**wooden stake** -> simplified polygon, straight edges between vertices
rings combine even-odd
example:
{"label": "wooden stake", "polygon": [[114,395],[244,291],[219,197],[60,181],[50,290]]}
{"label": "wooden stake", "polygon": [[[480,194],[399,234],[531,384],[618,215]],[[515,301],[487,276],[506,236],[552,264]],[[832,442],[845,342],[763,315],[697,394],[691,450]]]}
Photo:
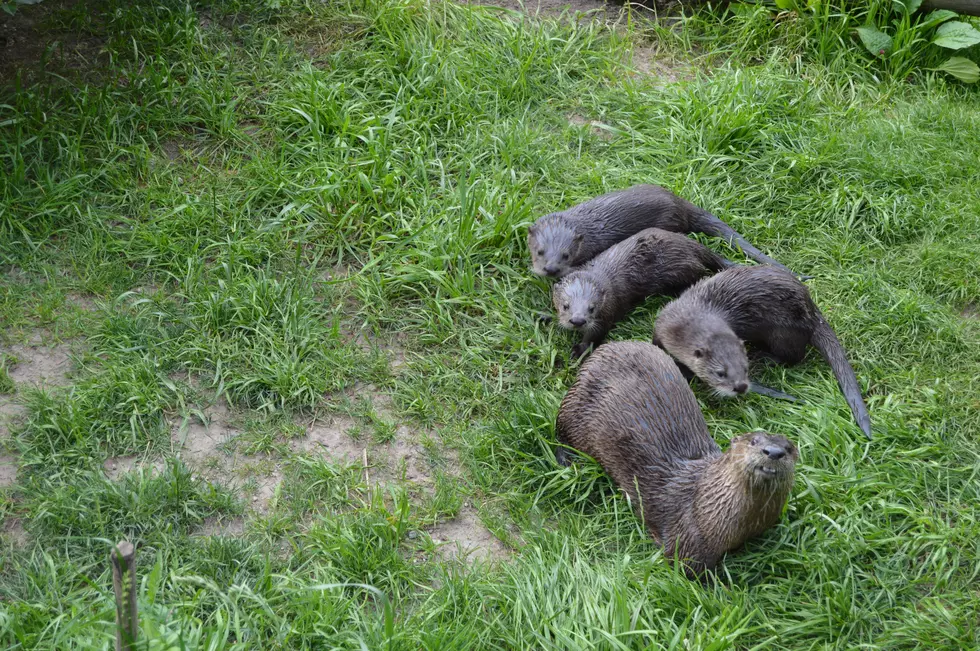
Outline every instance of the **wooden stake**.
{"label": "wooden stake", "polygon": [[136,645],[138,625],[135,555],[135,549],[132,543],[124,540],[118,543],[113,549],[110,554],[113,576],[113,582],[116,604],[116,651],[136,651]]}

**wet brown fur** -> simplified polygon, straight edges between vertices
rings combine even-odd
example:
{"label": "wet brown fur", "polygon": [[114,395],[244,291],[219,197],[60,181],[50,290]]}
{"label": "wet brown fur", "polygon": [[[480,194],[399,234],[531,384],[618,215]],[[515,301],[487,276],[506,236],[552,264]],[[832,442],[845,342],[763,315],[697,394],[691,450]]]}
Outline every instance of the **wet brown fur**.
{"label": "wet brown fur", "polygon": [[638,185],[627,189],[606,194],[561,211],[542,216],[529,228],[528,243],[532,259],[532,268],[536,274],[559,278],[613,245],[642,230],[656,228],[679,233],[702,233],[723,238],[759,262],[782,266],[750,244],[738,233],[714,215],[661,187],[654,185]]}
{"label": "wet brown fur", "polygon": [[704,277],[734,264],[718,255],[700,243],[680,234],[652,228],[642,231],[612,246],[566,276],[553,286],[552,299],[562,327],[579,331],[583,340],[573,348],[573,356],[578,357],[587,352],[590,346],[598,346],[615,324],[648,297],[656,295],[675,295]]}
{"label": "wet brown fur", "polygon": [[788,272],[767,266],[733,267],[697,283],[661,310],[655,324],[654,342],[721,394],[732,395],[735,383],[748,382],[748,358],[744,343],[748,343],[782,364],[792,365],[803,361],[808,343],[818,349],[831,367],[855,419],[867,437],[871,439],[871,423],[855,374],[837,337],[813,301],[806,287]]}
{"label": "wet brown fur", "polygon": [[694,395],[671,358],[651,343],[633,342],[612,342],[599,348],[583,365],[578,378],[561,403],[557,420],[557,440],[596,459],[642,514],[650,534],[664,547],[665,557],[683,559],[690,576],[714,567],[726,551],[733,550],[777,523],[793,483],[795,464],[799,456],[795,446],[783,437],[760,432],[735,437],[724,454],[711,437]]}

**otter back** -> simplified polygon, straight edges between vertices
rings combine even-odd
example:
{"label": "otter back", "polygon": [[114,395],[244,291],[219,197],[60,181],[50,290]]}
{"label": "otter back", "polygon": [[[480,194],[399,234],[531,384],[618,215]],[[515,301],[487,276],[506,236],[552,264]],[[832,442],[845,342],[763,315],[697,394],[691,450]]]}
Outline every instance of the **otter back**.
{"label": "otter back", "polygon": [[782,266],[751,245],[737,232],[712,214],[659,186],[653,185],[638,185],[627,189],[606,194],[569,208],[540,218],[530,229],[528,238],[534,271],[539,274],[560,277],[617,243],[644,229],[655,228],[681,233],[699,232],[723,238],[731,244],[736,245],[756,261]]}
{"label": "otter back", "polygon": [[724,553],[775,524],[791,488],[797,451],[785,438],[760,433],[749,438],[737,437],[724,455],[711,437],[693,394],[670,357],[652,344],[641,342],[615,342],[602,347],[583,365],[578,378],[561,403],[557,420],[557,439],[595,458],[641,511],[650,534],[664,546],[665,556],[684,558],[689,574],[713,567]]}
{"label": "otter back", "polygon": [[[759,265],[759,267],[734,267],[699,282],[661,310],[655,325],[655,338],[672,355],[689,366],[694,373],[713,386],[719,382],[703,369],[687,363],[695,346],[707,357],[720,348],[710,340],[723,341],[726,327],[739,339],[767,353],[781,363],[790,365],[802,362],[808,343],[818,349],[831,367],[855,419],[867,437],[871,439],[871,424],[856,376],[840,343],[803,284],[783,270]],[[748,369],[744,346],[725,347],[723,364]],[[716,324],[707,330],[705,324]]]}
{"label": "otter back", "polygon": [[602,341],[614,325],[648,297],[662,294],[675,295],[705,276],[735,264],[719,256],[703,245],[683,235],[652,227],[639,232],[605,250],[590,261],[566,276],[552,287],[553,301],[563,327],[578,330],[582,335],[581,343],[572,350],[576,358]]}

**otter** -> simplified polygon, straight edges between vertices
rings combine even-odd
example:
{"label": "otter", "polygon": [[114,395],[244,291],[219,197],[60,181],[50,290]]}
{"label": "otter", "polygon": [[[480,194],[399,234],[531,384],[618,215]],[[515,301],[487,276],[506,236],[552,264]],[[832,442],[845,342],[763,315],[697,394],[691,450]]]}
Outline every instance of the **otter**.
{"label": "otter", "polygon": [[738,233],[714,215],[659,186],[653,185],[638,185],[627,189],[605,194],[562,211],[540,217],[528,230],[528,243],[532,259],[532,269],[536,275],[560,278],[613,245],[642,230],[653,227],[680,233],[698,232],[723,238],[730,244],[734,244],[756,261],[785,268],[750,244]]}
{"label": "otter", "polygon": [[[759,431],[735,437],[724,454],[711,437],[694,395],[670,356],[650,343],[631,341],[605,344],[586,360],[577,379],[560,404],[556,428],[558,442],[595,458],[641,513],[649,533],[664,549],[665,557],[684,560],[686,573],[692,578],[714,568],[723,555],[776,524],[793,485],[798,450],[784,437]],[[561,464],[569,465],[568,455],[555,453]]]}
{"label": "otter", "polygon": [[871,422],[855,374],[837,337],[813,301],[806,287],[786,271],[767,266],[729,268],[692,286],[662,309],[656,319],[653,342],[668,352],[678,363],[703,380],[720,395],[731,396],[738,392],[736,388],[748,382],[749,361],[743,341],[780,363],[790,365],[802,362],[808,344],[816,348],[829,364],[856,421],[867,438],[871,439]]}
{"label": "otter", "polygon": [[573,358],[582,357],[592,345],[598,346],[614,325],[647,297],[660,294],[676,295],[703,277],[736,264],[719,256],[703,245],[683,235],[649,227],[612,246],[562,278],[552,289],[552,299],[562,328],[580,331],[583,340],[572,349]]}

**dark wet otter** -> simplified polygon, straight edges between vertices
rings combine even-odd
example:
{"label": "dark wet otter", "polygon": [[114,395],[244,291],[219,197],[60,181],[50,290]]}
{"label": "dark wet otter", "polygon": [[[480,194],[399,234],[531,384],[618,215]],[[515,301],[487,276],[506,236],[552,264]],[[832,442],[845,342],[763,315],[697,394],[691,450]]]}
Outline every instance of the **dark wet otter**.
{"label": "dark wet otter", "polygon": [[742,236],[714,215],[661,187],[654,185],[638,185],[628,189],[605,194],[562,211],[543,216],[529,228],[528,243],[531,254],[533,272],[539,275],[559,278],[570,272],[573,267],[583,264],[611,246],[642,230],[654,227],[673,232],[684,233],[698,232],[723,238],[731,244],[735,244],[750,257],[760,262],[782,266],[747,242]]}
{"label": "dark wet otter", "polygon": [[[784,437],[761,432],[736,436],[724,454],[711,437],[695,397],[671,358],[651,343],[633,342],[612,342],[599,348],[583,365],[577,380],[561,403],[557,420],[557,440],[595,458],[641,512],[648,531],[664,548],[665,557],[684,559],[689,574],[698,574],[715,566],[726,551],[733,550],[777,523],[793,483],[797,448]],[[557,455],[566,464],[565,454]]]}
{"label": "dark wet otter", "polygon": [[748,382],[748,358],[743,340],[781,363],[790,365],[802,362],[808,344],[817,348],[831,367],[856,421],[867,437],[871,439],[871,423],[855,374],[836,335],[812,300],[806,287],[786,271],[766,266],[731,268],[697,283],[661,310],[655,324],[654,342],[722,395],[735,395],[736,387]]}
{"label": "dark wet otter", "polygon": [[677,294],[704,277],[734,264],[718,255],[700,243],[681,234],[650,227],[610,247],[585,264],[565,276],[552,289],[552,299],[562,327],[579,331],[583,339],[573,350],[573,357],[581,357],[591,346],[600,344],[611,328],[647,297],[662,294]]}

